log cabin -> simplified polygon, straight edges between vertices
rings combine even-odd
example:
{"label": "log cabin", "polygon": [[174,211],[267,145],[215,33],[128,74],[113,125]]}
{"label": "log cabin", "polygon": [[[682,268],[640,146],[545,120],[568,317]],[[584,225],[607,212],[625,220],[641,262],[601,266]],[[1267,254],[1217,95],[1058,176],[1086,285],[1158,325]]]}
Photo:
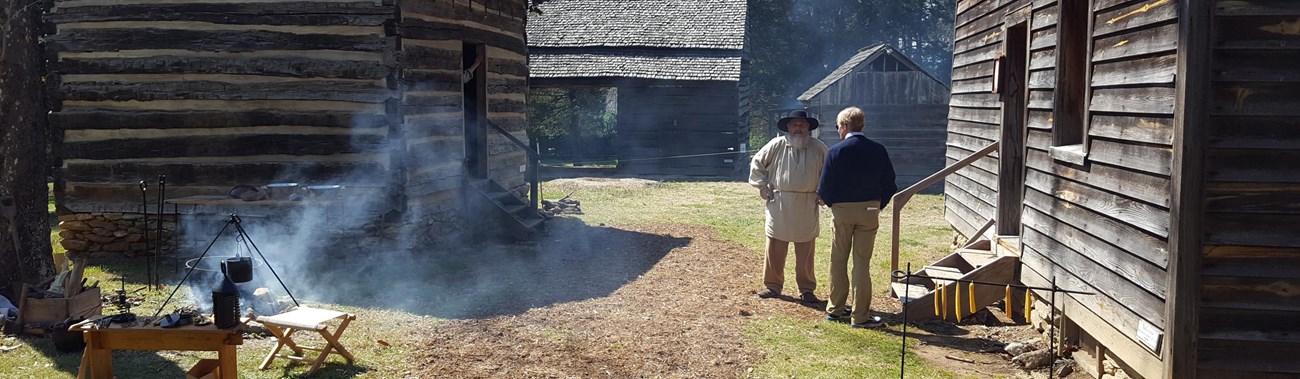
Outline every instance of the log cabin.
{"label": "log cabin", "polygon": [[[56,196],[63,213],[138,210],[142,201],[137,182],[166,175],[168,200],[198,196],[220,199],[234,186],[283,182],[342,185],[357,201],[376,205],[376,214],[404,215],[409,225],[456,225],[474,215],[465,213],[474,199],[484,199],[529,230],[538,230],[542,219],[533,211],[537,197],[534,154],[525,146],[527,73],[524,27],[528,12],[526,0],[318,0],[289,1],[133,0],[57,0],[47,15],[48,86],[53,94],[50,121],[56,135]],[[443,228],[421,234],[447,234]]]}
{"label": "log cabin", "polygon": [[613,88],[617,93],[616,150],[620,152],[618,174],[647,175],[735,177],[748,165],[744,154],[748,140],[748,87],[744,55],[747,6],[744,0],[697,1],[683,0],[611,1],[597,0],[550,0],[539,6],[540,13],[529,18],[528,31],[530,85],[534,88]]}
{"label": "log cabin", "polygon": [[[1300,343],[1300,305],[1296,292],[1300,284],[1300,139],[1300,66],[1294,65],[1300,43],[1300,2],[1255,0],[959,0],[957,10],[946,158],[951,166],[931,178],[945,181],[945,218],[968,243],[951,255],[918,270],[938,280],[894,282],[894,290],[918,317],[930,317],[937,287],[948,288],[948,301],[962,280],[1018,281],[1027,285],[1083,291],[1086,295],[1034,290],[1033,322],[1042,324],[1048,315],[1062,316],[1056,345],[1079,348],[1073,354],[1089,374],[1101,376],[1105,360],[1136,378],[1279,378],[1300,376],[1300,363],[1293,356]],[[982,286],[976,296],[982,304],[997,301],[1004,290]]]}
{"label": "log cabin", "polygon": [[[851,105],[863,109],[868,119],[864,134],[885,146],[895,167],[898,188],[906,188],[944,167],[947,107],[949,92],[947,85],[916,64],[902,52],[890,45],[876,44],[862,49],[797,98],[803,105],[830,128],[819,128],[817,136],[830,147],[841,139],[833,125],[839,111]],[[925,191],[935,193],[942,192],[942,183],[936,183]]]}

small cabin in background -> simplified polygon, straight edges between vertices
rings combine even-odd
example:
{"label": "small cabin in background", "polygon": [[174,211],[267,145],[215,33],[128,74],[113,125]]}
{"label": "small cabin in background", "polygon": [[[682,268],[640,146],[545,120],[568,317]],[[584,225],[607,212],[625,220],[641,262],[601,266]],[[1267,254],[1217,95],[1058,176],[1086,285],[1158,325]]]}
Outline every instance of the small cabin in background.
{"label": "small cabin in background", "polygon": [[514,202],[526,203],[529,189],[526,139],[527,50],[524,40],[527,0],[457,1],[421,0],[267,2],[263,1],[94,1],[58,0],[44,17],[53,30],[46,38],[53,108],[49,123],[57,133],[56,196],[63,213],[141,210],[138,182],[167,174],[168,198],[200,196],[224,197],[234,185],[263,185],[274,182],[343,185],[348,200],[375,205],[376,214],[403,214],[427,236],[446,234],[465,219],[466,204],[474,198],[507,199],[498,192],[511,192]]}
{"label": "small cabin in background", "polygon": [[618,175],[735,176],[747,167],[748,119],[749,111],[744,56],[747,4],[745,0],[649,0],[627,1],[584,0],[550,0],[538,6],[541,13],[530,17],[527,27],[531,88],[610,89],[617,97],[614,149],[619,152]]}
{"label": "small cabin in background", "polygon": [[[867,117],[864,135],[885,146],[895,167],[899,188],[905,188],[938,171],[944,167],[945,131],[949,88],[895,48],[881,43],[860,49],[857,53],[798,98],[824,125],[814,132],[829,146],[840,141],[834,122],[837,115],[844,107],[855,106],[862,108]],[[932,192],[940,192],[942,184],[937,184],[927,189]]]}
{"label": "small cabin in background", "polygon": [[945,183],[945,216],[958,232],[997,254],[987,259],[967,248],[922,270],[970,277],[985,268],[961,262],[1017,261],[1014,269],[1004,270],[1007,279],[1038,287],[1058,287],[1085,293],[1057,293],[1053,305],[1049,291],[1033,291],[1037,301],[1031,320],[1040,324],[1049,314],[1064,315],[1060,345],[1078,347],[1072,354],[1093,377],[1105,359],[1138,378],[1287,378],[1300,376],[1296,331],[1300,329],[1300,227],[1300,67],[1295,64],[1300,45],[1294,25],[1300,16],[1300,2],[1268,1],[1124,0],[961,0],[957,6],[947,158],[956,170]]}

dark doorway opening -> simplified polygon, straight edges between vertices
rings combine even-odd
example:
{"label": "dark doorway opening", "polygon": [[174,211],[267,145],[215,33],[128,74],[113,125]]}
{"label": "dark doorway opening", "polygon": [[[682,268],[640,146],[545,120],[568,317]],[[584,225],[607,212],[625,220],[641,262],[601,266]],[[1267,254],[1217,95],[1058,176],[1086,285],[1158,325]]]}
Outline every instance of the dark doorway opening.
{"label": "dark doorway opening", "polygon": [[463,69],[462,73],[463,91],[465,158],[465,165],[467,173],[471,178],[481,179],[486,178],[488,173],[487,160],[488,153],[487,142],[487,106],[486,55],[485,44],[463,43]]}

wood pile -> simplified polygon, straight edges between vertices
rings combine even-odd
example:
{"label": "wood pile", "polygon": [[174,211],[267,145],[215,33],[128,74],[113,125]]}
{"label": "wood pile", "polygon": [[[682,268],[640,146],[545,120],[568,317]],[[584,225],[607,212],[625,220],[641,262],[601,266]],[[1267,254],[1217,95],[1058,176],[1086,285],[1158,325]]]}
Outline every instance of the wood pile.
{"label": "wood pile", "polygon": [[543,208],[543,212],[553,215],[566,214],[583,214],[580,202],[577,200],[569,199],[566,197],[553,202],[548,200],[542,200],[541,203]]}
{"label": "wood pile", "polygon": [[78,320],[100,315],[102,309],[101,292],[97,281],[88,285],[84,276],[86,258],[74,259],[69,269],[34,286],[24,284],[19,299],[19,314],[15,323],[20,331],[30,334],[40,334],[51,326],[73,320]]}

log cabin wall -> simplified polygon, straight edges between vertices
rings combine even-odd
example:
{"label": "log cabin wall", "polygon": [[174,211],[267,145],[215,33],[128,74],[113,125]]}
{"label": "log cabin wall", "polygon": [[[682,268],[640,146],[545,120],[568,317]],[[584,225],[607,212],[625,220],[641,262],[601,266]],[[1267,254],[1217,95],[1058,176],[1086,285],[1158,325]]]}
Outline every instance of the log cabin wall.
{"label": "log cabin wall", "polygon": [[[841,110],[850,106],[860,107],[867,116],[864,134],[885,146],[894,165],[899,188],[905,188],[941,170],[945,164],[944,158],[949,89],[946,85],[931,76],[892,47],[877,45],[864,49],[806,92],[799,98],[820,121],[823,126],[816,131],[819,138],[829,146],[841,141],[835,126],[836,118]],[[936,184],[925,192],[942,193],[942,184]]]}
{"label": "log cabin wall", "polygon": [[[486,81],[486,119],[526,142],[526,98],[528,69],[525,61],[524,26],[526,8],[523,0],[486,0],[464,1],[432,0],[400,0],[401,84],[403,95],[400,106],[404,127],[407,206],[422,214],[446,214],[456,212],[463,203],[461,185],[466,179],[467,131],[474,129],[466,116],[466,102],[462,79],[466,54],[485,54],[485,66],[476,72]],[[525,153],[502,135],[484,125],[479,132],[487,136],[487,177],[527,199],[527,183],[520,167],[527,163]]]}
{"label": "log cabin wall", "polygon": [[[1139,342],[1138,328],[1144,324],[1159,332],[1165,330],[1170,196],[1177,40],[1176,2],[1172,0],[1125,1],[1115,0],[1088,1],[1066,15],[1087,24],[1090,35],[1080,38],[1076,32],[1058,36],[1063,5],[1073,1],[1036,0],[1031,3],[996,0],[975,0],[959,2],[950,117],[948,158],[950,163],[1000,138],[1001,98],[988,92],[993,83],[993,61],[1001,52],[1006,31],[1001,19],[1028,4],[1028,67],[1025,165],[1021,221],[1021,280],[1028,285],[1047,286],[1053,277],[1060,287],[1097,292],[1095,296],[1065,296],[1057,305],[1067,308],[1067,317],[1126,364],[1132,374],[1158,378],[1163,371],[1160,355]],[[966,236],[997,214],[999,156],[986,158],[948,178],[945,216]],[[1058,95],[1058,39],[1090,48],[1084,62],[1086,85],[1083,99]],[[1062,98],[1085,105],[1082,156],[1074,160],[1056,152],[1061,104],[1054,103]]]}
{"label": "log cabin wall", "polygon": [[386,34],[384,24],[395,16],[392,3],[375,1],[227,2],[192,1],[188,2],[69,0],[56,2],[46,18],[52,29],[48,39],[52,75],[47,80],[55,97],[51,124],[61,140],[56,153],[62,160],[56,174],[62,206],[74,212],[138,209],[140,197],[137,181],[168,174],[168,197],[224,194],[235,184],[258,185],[280,180],[314,183],[337,183],[381,191],[388,176],[388,122],[384,102],[396,96],[388,81],[394,62],[396,37]]}
{"label": "log cabin wall", "polygon": [[1208,133],[1205,146],[1205,211],[1197,362],[1199,378],[1279,378],[1300,376],[1300,364],[1293,353],[1300,347],[1295,331],[1300,329],[1300,305],[1295,289],[1300,287],[1300,237],[1295,233],[1300,222],[1300,138],[1300,70],[1295,63],[1300,56],[1300,35],[1293,26],[1300,15],[1300,5],[1292,1],[1221,1],[1212,2],[1211,63]]}

